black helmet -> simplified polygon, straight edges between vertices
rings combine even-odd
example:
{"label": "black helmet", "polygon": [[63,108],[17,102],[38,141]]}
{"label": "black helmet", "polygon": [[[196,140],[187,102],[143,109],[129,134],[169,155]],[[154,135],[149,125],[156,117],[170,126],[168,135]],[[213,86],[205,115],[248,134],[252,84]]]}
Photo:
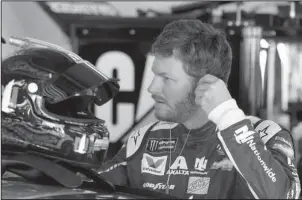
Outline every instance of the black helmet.
{"label": "black helmet", "polygon": [[101,105],[113,98],[118,93],[119,87],[116,81],[107,77],[99,71],[90,63],[84,60],[77,55],[58,46],[31,38],[20,38],[12,37],[8,42],[22,48],[2,61],[1,74],[2,96],[1,120],[2,130],[2,154],[18,151],[23,152],[33,152],[42,155],[61,159],[80,164],[100,164],[106,155],[109,143],[109,134],[104,121],[95,117],[93,110],[93,104]]}

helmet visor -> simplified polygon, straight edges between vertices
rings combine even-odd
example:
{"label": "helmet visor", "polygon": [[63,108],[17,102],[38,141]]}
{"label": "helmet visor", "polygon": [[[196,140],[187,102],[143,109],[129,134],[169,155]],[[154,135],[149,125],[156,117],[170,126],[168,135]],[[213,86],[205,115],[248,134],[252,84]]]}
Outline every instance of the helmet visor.
{"label": "helmet visor", "polygon": [[96,104],[100,106],[105,103],[111,99],[117,94],[119,90],[119,86],[116,81],[107,77],[99,71],[92,65],[86,61],[82,61],[70,67],[64,72],[57,76],[51,78],[49,83],[44,88],[44,96],[48,97],[47,100],[50,103],[57,103],[64,100],[74,96],[93,96]]}

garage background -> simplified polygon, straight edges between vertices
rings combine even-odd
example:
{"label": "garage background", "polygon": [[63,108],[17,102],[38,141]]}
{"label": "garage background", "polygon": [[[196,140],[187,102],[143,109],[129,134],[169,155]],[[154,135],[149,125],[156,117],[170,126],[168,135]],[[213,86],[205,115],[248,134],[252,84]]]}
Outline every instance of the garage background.
{"label": "garage background", "polygon": [[[95,108],[95,112],[98,117],[105,120],[111,134],[111,156],[115,154],[127,138],[130,132],[154,120],[152,98],[146,90],[152,79],[152,74],[150,70],[153,58],[149,53],[150,46],[165,24],[177,19],[192,18],[211,23],[225,31],[232,46],[234,57],[229,87],[230,91],[245,113],[276,121],[291,131],[295,140],[297,153],[299,162],[301,151],[299,143],[302,137],[302,47],[301,43],[302,31],[302,2],[271,1],[262,2],[202,1],[169,1],[97,2],[15,2],[3,1],[1,7],[2,38],[7,39],[11,36],[25,36],[40,39],[56,44],[73,51],[94,64],[109,77],[117,77],[121,79],[121,90],[117,97],[103,106]],[[2,59],[14,51],[14,47],[3,44],[1,50]]]}

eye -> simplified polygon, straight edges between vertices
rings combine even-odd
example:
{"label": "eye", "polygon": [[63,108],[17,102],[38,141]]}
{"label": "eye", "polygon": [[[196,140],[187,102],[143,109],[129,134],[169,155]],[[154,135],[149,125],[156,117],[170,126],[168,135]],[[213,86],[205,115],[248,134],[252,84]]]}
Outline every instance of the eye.
{"label": "eye", "polygon": [[164,79],[168,80],[172,80],[172,78],[168,76],[163,76]]}
{"label": "eye", "polygon": [[164,75],[163,80],[165,81],[172,80],[168,77],[165,77]]}

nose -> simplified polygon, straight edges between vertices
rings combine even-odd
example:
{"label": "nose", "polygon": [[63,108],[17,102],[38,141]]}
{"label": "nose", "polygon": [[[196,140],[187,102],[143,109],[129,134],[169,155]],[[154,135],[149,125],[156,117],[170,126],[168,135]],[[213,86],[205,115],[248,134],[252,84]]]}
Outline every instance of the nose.
{"label": "nose", "polygon": [[159,93],[161,89],[160,90],[161,85],[160,87],[160,82],[158,81],[156,81],[156,77],[153,77],[152,81],[148,88],[148,92],[152,94]]}

